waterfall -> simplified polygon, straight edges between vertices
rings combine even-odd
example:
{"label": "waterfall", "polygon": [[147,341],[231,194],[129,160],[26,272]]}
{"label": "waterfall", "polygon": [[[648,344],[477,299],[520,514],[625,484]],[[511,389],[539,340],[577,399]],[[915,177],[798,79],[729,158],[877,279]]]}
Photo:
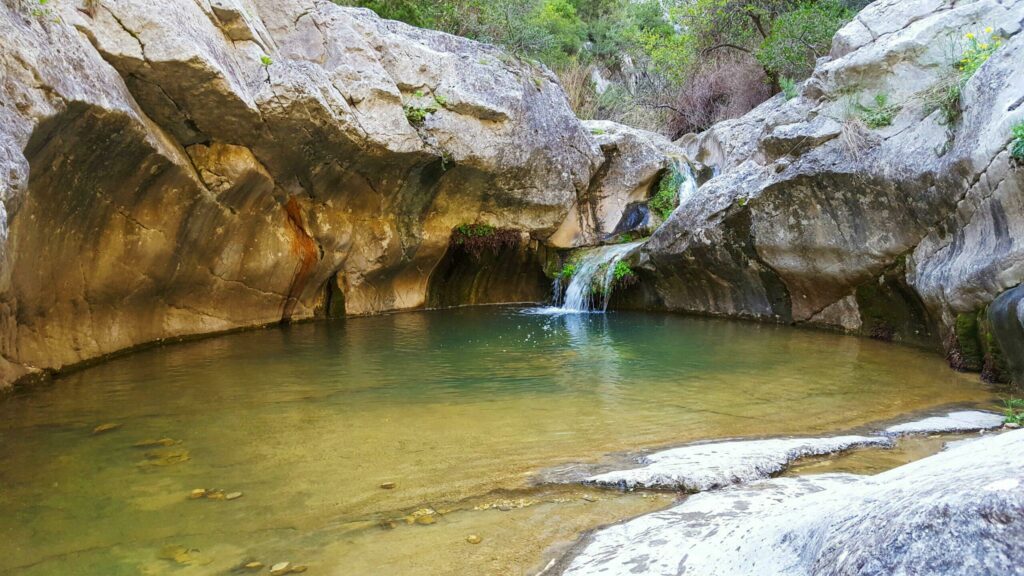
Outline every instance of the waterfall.
{"label": "waterfall", "polygon": [[677,210],[697,194],[698,186],[697,181],[690,165],[685,159],[679,158],[674,160],[674,169],[680,177],[680,181],[678,187],[678,201]]}
{"label": "waterfall", "polygon": [[616,264],[634,249],[641,245],[643,241],[603,246],[587,249],[578,253],[574,260],[574,272],[563,292],[562,288],[565,281],[561,278],[556,279],[554,285],[555,303],[553,307],[539,309],[545,313],[580,313],[603,312],[607,310],[614,285]]}

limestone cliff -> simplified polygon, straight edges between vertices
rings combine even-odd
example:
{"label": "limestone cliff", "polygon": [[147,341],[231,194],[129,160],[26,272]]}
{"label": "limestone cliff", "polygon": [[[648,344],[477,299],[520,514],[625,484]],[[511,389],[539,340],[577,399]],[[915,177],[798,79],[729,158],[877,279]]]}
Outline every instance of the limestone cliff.
{"label": "limestone cliff", "polygon": [[[704,134],[685,136],[679,143],[694,161],[722,170],[651,237],[639,256],[646,277],[630,300],[634,305],[834,327],[870,336],[944,347],[957,368],[986,369],[992,378],[1005,378],[1006,367],[991,341],[986,308],[1002,292],[1024,281],[1024,170],[1010,158],[1011,126],[1024,119],[1024,33],[1024,2],[981,0],[977,2],[878,0],[837,33],[830,57],[822,59],[795,99],[779,95],[742,118],[720,123]],[[983,35],[989,26],[1004,44],[965,84],[952,122],[933,103],[937,92],[959,73],[954,69],[968,32]],[[892,116],[891,125],[866,126],[862,118],[880,99]]]}
{"label": "limestone cliff", "polygon": [[[537,271],[536,252],[559,228],[588,228],[588,222],[566,224],[567,215],[586,199],[608,158],[592,134],[576,119],[552,73],[484,44],[379,19],[370,11],[339,7],[325,0],[102,0],[98,2],[0,0],[0,356],[0,387],[30,373],[60,368],[148,342],[323,315],[363,314],[424,306],[432,273],[445,256],[453,228],[470,222],[519,231],[522,265]],[[501,291],[469,300],[509,297]],[[636,187],[650,186],[650,173]]]}

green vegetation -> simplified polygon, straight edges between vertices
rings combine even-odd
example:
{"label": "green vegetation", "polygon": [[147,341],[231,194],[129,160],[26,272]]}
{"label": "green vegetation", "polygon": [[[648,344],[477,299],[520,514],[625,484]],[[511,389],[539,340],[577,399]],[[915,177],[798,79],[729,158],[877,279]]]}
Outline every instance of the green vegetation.
{"label": "green vegetation", "polygon": [[977,71],[1002,45],[1002,39],[995,35],[992,28],[988,27],[984,32],[986,39],[980,39],[973,33],[966,33],[965,38],[969,43],[964,50],[961,58],[956,67],[960,71],[963,81],[970,79]]}
{"label": "green vegetation", "polygon": [[266,67],[271,65],[273,62],[270,56],[263,54],[260,59],[262,64],[262,65]]}
{"label": "green vegetation", "polygon": [[782,76],[779,80],[780,86],[786,100],[791,100],[798,96],[798,87],[797,82],[786,76]]}
{"label": "green vegetation", "polygon": [[889,103],[888,95],[884,93],[877,93],[874,98],[874,104],[870,106],[857,105],[859,112],[859,117],[868,128],[877,129],[891,125],[895,115],[899,112],[900,106]]}
{"label": "green vegetation", "polygon": [[616,263],[613,272],[613,283],[616,285],[632,281],[636,276],[632,269],[627,262],[621,260]]}
{"label": "green vegetation", "polygon": [[673,167],[668,174],[662,177],[655,195],[649,200],[648,205],[651,210],[660,216],[663,220],[668,218],[678,205],[679,201],[679,189],[685,180],[686,176]]}
{"label": "green vegetation", "polygon": [[444,107],[448,107],[448,100],[446,96],[434,94],[434,100],[439,106]]}
{"label": "green vegetation", "polygon": [[756,57],[770,79],[784,75],[788,77],[806,78],[813,70],[816,59],[829,53],[835,32],[854,17],[855,12],[838,0],[802,1],[792,10],[780,13],[771,24],[769,33],[761,42],[756,51]]}
{"label": "green vegetation", "polygon": [[1010,398],[1004,400],[1004,412],[1005,418],[1003,422],[1020,425],[1024,425],[1024,399],[1010,397]]}
{"label": "green vegetation", "polygon": [[557,276],[564,280],[568,280],[572,278],[578,271],[579,265],[577,261],[571,260],[563,265],[562,269],[558,272]]}
{"label": "green vegetation", "polygon": [[1011,155],[1015,160],[1024,161],[1024,121],[1020,121],[1012,127],[1012,135],[1013,139],[1011,143]]}
{"label": "green vegetation", "polygon": [[58,22],[61,21],[50,6],[50,0],[37,0],[32,8],[31,7],[30,14],[35,18],[41,20],[50,20],[54,22]]}
{"label": "green vegetation", "polygon": [[427,118],[439,109],[435,106],[416,106],[409,104],[402,106],[407,119],[410,124],[415,127],[419,127],[423,125]]}
{"label": "green vegetation", "polygon": [[[866,0],[332,0],[339,4],[367,7],[388,18],[500,45],[521,60],[497,58],[506,66],[545,64],[559,76],[573,108],[582,119],[610,119],[674,135],[706,129],[714,122],[743,114],[784,87],[784,76],[792,87],[810,73],[817,58],[828,53],[834,32],[865,4]],[[538,89],[543,86],[540,77],[534,77]],[[601,76],[600,90],[594,79]]]}
{"label": "green vegetation", "polygon": [[925,105],[926,115],[940,110],[942,124],[951,126],[958,122],[962,111],[962,90],[969,80],[996,51],[1002,46],[1003,40],[995,34],[992,28],[988,26],[983,33],[985,38],[979,39],[977,35],[971,32],[965,34],[966,48],[955,44],[951,50],[961,52],[959,59],[955,58],[947,75],[935,85],[924,91],[921,95]]}

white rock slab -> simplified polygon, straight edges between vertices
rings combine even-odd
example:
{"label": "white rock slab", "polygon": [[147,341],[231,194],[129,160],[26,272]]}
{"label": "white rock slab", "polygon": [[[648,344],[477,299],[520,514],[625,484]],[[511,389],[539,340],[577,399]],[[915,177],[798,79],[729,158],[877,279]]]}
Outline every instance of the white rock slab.
{"label": "white rock slab", "polygon": [[792,462],[803,457],[829,454],[860,447],[890,447],[894,441],[885,437],[851,436],[820,438],[788,438],[719,442],[689,445],[659,452],[640,458],[643,467],[600,474],[588,477],[583,482],[629,490],[640,488],[675,489],[697,492],[765,479],[783,470]]}
{"label": "white rock slab", "polygon": [[943,416],[930,417],[917,421],[891,426],[885,429],[884,433],[891,436],[914,434],[947,433],[977,431],[998,428],[1002,426],[1004,419],[1003,415],[981,411],[955,411]]}
{"label": "white rock slab", "polygon": [[944,576],[993,574],[1024,575],[1024,457],[1024,430],[987,437],[872,477],[838,474],[775,479],[750,485],[694,495],[678,506],[595,532],[576,552],[559,565],[561,574],[573,576],[658,576],[867,575],[910,574]]}

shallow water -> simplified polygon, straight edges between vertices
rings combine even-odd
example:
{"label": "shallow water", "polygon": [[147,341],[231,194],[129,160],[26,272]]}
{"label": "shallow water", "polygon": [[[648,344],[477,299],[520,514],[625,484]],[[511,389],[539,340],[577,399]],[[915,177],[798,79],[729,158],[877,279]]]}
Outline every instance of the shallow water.
{"label": "shallow water", "polygon": [[[544,316],[504,307],[400,314],[245,333],[147,350],[62,377],[0,403],[0,574],[223,574],[248,561],[306,563],[310,574],[526,574],[547,562],[553,550],[588,529],[671,504],[674,495],[612,492],[574,486],[535,485],[541,471],[572,462],[598,462],[611,454],[710,438],[835,432],[939,406],[988,403],[993,397],[974,377],[955,374],[933,353],[855,338],[774,326],[638,313]],[[196,487],[244,493],[238,500],[188,499]],[[176,442],[169,446],[135,448],[137,441],[167,438]],[[433,524],[414,523],[423,510],[433,510]],[[92,433],[101,424],[118,424],[116,430]],[[472,533],[484,538],[479,545],[464,541]]]}

